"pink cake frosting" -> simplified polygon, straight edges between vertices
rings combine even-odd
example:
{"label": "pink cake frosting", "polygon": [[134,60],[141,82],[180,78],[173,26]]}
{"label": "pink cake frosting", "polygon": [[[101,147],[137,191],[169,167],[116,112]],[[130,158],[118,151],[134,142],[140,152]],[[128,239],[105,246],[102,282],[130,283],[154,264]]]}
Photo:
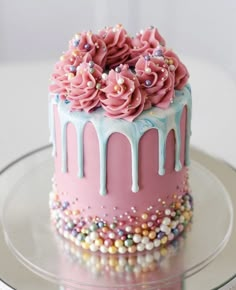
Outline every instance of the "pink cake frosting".
{"label": "pink cake frosting", "polygon": [[156,29],[151,27],[132,38],[120,24],[112,28],[105,28],[95,35],[91,31],[76,34],[69,44],[69,49],[55,66],[50,87],[50,125],[55,167],[53,190],[50,196],[50,205],[53,221],[60,234],[83,248],[112,254],[150,250],[170,242],[182,232],[192,218],[192,201],[188,181],[189,150],[191,111],[191,91],[187,82],[189,75],[187,69],[174,52],[167,48],[164,40]]}

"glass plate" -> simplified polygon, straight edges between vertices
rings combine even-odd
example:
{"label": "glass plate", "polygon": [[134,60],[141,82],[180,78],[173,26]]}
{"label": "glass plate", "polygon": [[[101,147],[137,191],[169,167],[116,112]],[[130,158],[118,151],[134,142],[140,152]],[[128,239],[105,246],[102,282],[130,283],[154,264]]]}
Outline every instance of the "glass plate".
{"label": "glass plate", "polygon": [[98,255],[83,251],[75,247],[58,236],[50,222],[48,202],[48,195],[51,189],[51,179],[53,172],[53,164],[51,156],[51,148],[45,148],[29,156],[31,163],[22,162],[17,175],[11,177],[14,183],[9,190],[3,206],[2,215],[3,228],[6,241],[13,254],[26,266],[32,271],[46,279],[70,287],[89,289],[153,289],[175,283],[181,287],[183,279],[190,276],[199,271],[216,257],[226,245],[231,233],[233,220],[233,212],[231,202],[228,194],[221,182],[210,172],[198,163],[193,160],[190,170],[190,180],[194,198],[194,218],[190,229],[186,235],[186,239],[182,237],[167,249],[144,253],[134,256],[122,257],[118,256]]}

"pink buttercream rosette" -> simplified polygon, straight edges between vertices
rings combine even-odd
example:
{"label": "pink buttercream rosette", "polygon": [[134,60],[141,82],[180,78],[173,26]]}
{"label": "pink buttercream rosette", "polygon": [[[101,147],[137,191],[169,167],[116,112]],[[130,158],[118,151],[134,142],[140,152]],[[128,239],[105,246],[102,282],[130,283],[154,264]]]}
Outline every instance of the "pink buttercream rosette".
{"label": "pink buttercream rosette", "polygon": [[83,57],[79,55],[74,55],[70,52],[72,51],[67,51],[62,57],[61,55],[60,61],[56,63],[53,74],[51,76],[51,83],[49,87],[50,92],[54,94],[58,94],[59,95],[61,99],[66,99],[67,95],[68,89],[70,86],[70,80],[71,76],[73,76],[76,71],[77,66],[85,60],[87,61],[92,58],[88,55],[87,55]]}
{"label": "pink buttercream rosette", "polygon": [[174,88],[178,90],[181,90],[186,85],[189,78],[189,73],[186,67],[180,60],[178,56],[171,50],[164,48],[163,51],[163,55],[166,60],[169,64],[171,69],[174,71],[175,75],[175,84]]}
{"label": "pink buttercream rosette", "polygon": [[136,66],[135,65],[141,55],[153,54],[154,50],[159,46],[163,46],[165,45],[165,41],[163,37],[162,37],[157,29],[153,27],[150,27],[145,30],[138,33],[136,37],[132,39],[132,46],[131,50],[130,59],[128,62],[129,66],[130,65]]}
{"label": "pink buttercream rosette", "polygon": [[[63,100],[68,99],[71,103],[71,110],[84,110],[89,113],[98,107],[102,106],[106,112],[106,116],[113,118],[123,118],[129,121],[132,121],[145,110],[152,106],[156,106],[164,109],[168,108],[174,97],[174,89],[181,90],[187,83],[189,76],[188,70],[175,53],[165,47],[165,41],[156,28],[152,27],[140,32],[135,38],[130,38],[121,24],[116,26],[103,29],[97,35],[90,32],[77,33],[69,43],[69,49],[60,59],[56,64],[51,78],[52,82],[49,88],[50,92],[57,95]],[[130,64],[132,71],[128,68]],[[108,72],[108,74],[102,72]]]}
{"label": "pink buttercream rosette", "polygon": [[174,73],[170,71],[169,67],[164,60],[153,57],[147,56],[145,57],[141,56],[137,62],[135,68],[138,80],[143,88],[147,94],[146,103],[155,106],[166,109],[172,101],[174,97]]}
{"label": "pink buttercream rosette", "polygon": [[77,67],[83,62],[87,62],[91,60],[95,63],[104,68],[106,63],[106,55],[107,51],[106,46],[103,40],[97,35],[90,32],[83,32],[75,35],[73,39],[69,43],[69,50],[61,57],[59,62],[57,62],[55,66],[54,71],[51,77],[52,83],[49,88],[50,92],[55,94],[59,94],[61,99],[66,99],[70,85],[70,79],[74,77]]}
{"label": "pink buttercream rosette", "polygon": [[83,57],[89,54],[92,58],[93,62],[102,67],[103,68],[105,67],[107,55],[107,48],[105,43],[99,35],[95,34],[94,34],[90,31],[86,32],[84,32],[75,34],[74,38],[69,42],[69,47],[72,52]]}
{"label": "pink buttercream rosette", "polygon": [[71,111],[79,110],[83,110],[87,112],[92,112],[95,108],[100,107],[100,98],[103,93],[100,89],[102,85],[102,73],[103,69],[92,61],[86,63],[81,63],[77,68],[77,72],[75,76],[71,79],[71,83],[70,88],[67,99],[71,102]]}
{"label": "pink buttercream rosette", "polygon": [[104,93],[101,97],[101,102],[102,106],[106,112],[106,116],[114,118],[122,118],[127,120],[132,121],[144,110],[145,96],[141,91],[139,82],[136,76],[129,69],[128,65],[121,65],[115,69],[117,70],[110,70],[107,78],[106,85],[102,90]]}
{"label": "pink buttercream rosette", "polygon": [[131,45],[131,39],[128,35],[126,30],[124,29],[122,25],[117,25],[114,27],[109,27],[104,29],[99,32],[99,36],[103,39],[106,45],[107,49],[107,60],[106,65],[109,67],[113,68],[120,64],[124,64],[129,57],[130,57]]}

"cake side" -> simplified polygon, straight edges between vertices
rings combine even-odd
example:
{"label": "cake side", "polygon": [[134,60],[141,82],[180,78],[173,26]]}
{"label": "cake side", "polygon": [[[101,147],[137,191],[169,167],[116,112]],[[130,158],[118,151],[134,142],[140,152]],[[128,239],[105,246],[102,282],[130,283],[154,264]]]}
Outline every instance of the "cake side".
{"label": "cake side", "polygon": [[[182,91],[176,92],[177,96],[169,109],[165,110],[154,108],[144,112],[132,124],[122,120],[114,120],[107,118],[105,123],[101,111],[96,111],[92,116],[87,113],[71,112],[65,102],[60,102],[56,105],[52,100],[54,125],[55,139],[55,171],[54,182],[56,197],[59,207],[55,209],[56,217],[60,216],[58,226],[63,235],[73,236],[76,240],[81,239],[82,246],[107,251],[135,251],[138,245],[140,249],[147,247],[152,248],[156,245],[164,244],[171,240],[184,229],[184,224],[190,220],[192,207],[188,184],[188,174],[186,165],[189,161],[188,153],[191,115],[191,95],[189,87],[185,87]],[[99,249],[94,243],[101,238],[107,242],[108,247],[104,247],[104,242]],[[133,238],[136,233],[136,241],[146,238],[147,245],[133,242]],[[117,241],[123,238],[122,247],[113,247]],[[131,153],[134,145],[137,155]],[[130,242],[130,247],[123,247],[126,241],[127,246]],[[106,162],[102,161],[105,156]],[[106,188],[105,192],[100,190]],[[132,243],[128,236],[132,238]]]}

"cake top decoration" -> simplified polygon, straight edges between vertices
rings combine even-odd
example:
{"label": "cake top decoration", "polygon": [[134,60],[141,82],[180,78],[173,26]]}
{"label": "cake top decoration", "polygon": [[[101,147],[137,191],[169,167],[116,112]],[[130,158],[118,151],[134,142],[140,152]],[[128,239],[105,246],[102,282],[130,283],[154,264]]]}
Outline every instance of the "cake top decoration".
{"label": "cake top decoration", "polygon": [[175,53],[167,47],[164,39],[159,33],[157,29],[152,26],[140,32],[134,37],[130,37],[122,25],[119,24],[113,27],[106,27],[95,34],[90,31],[86,32],[78,33],[70,40],[68,50],[61,56],[59,61],[55,65],[54,70],[51,76],[51,83],[49,87],[50,94],[64,101],[70,102],[71,110],[76,111],[83,110],[89,113],[99,107],[104,108],[104,115],[111,118],[122,118],[128,121],[132,121],[144,111],[154,106],[164,109],[169,107],[175,97],[175,90],[182,90],[187,83],[189,76],[188,70]]}

